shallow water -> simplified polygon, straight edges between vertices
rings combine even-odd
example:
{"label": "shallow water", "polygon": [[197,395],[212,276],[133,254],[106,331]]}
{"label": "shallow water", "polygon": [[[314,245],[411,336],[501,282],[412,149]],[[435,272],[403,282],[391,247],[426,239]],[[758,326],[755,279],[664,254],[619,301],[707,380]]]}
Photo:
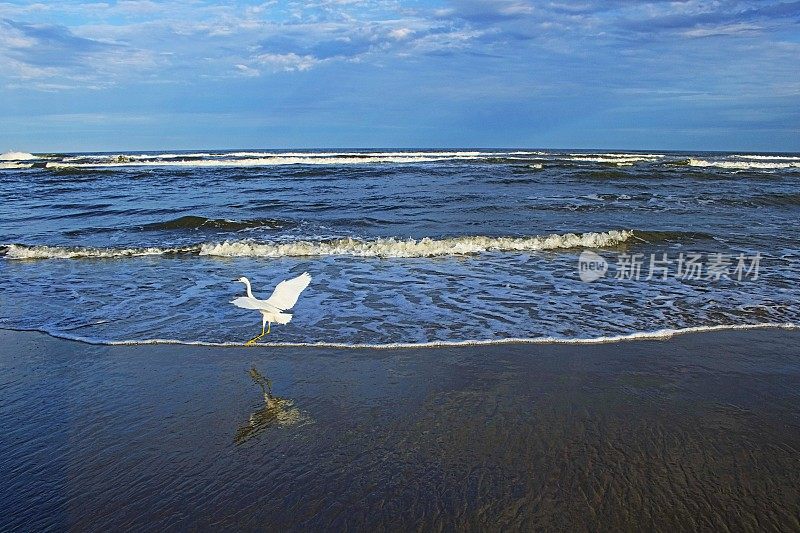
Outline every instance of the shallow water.
{"label": "shallow water", "polygon": [[[799,235],[792,229],[800,213],[800,156],[793,154],[621,153],[517,150],[473,151],[228,152],[34,155],[12,154],[0,163],[0,283],[0,325],[96,341],[170,339],[219,343],[246,340],[258,331],[260,317],[227,304],[244,289],[230,280],[246,274],[252,281],[257,296],[266,297],[276,282],[307,270],[315,279],[296,306],[292,323],[275,329],[265,342],[404,343],[550,337],[573,339],[702,326],[800,322]],[[693,252],[730,257],[761,255],[759,278],[683,279],[645,279],[651,254],[673,260]],[[612,267],[607,276],[588,284],[578,278],[578,255],[587,248],[600,253]],[[641,280],[614,279],[613,268],[623,254],[640,254],[644,262]]]}
{"label": "shallow water", "polygon": [[[649,341],[577,347],[564,345],[506,346],[393,351],[274,348],[269,350],[180,346],[91,346],[35,334],[0,331],[0,479],[0,530],[60,529],[102,531],[126,529],[356,530],[635,530],[792,530],[800,528],[796,474],[800,465],[800,368],[796,332],[752,331],[679,336],[668,342]],[[271,379],[272,404],[265,404],[263,389],[247,375],[253,367]]]}

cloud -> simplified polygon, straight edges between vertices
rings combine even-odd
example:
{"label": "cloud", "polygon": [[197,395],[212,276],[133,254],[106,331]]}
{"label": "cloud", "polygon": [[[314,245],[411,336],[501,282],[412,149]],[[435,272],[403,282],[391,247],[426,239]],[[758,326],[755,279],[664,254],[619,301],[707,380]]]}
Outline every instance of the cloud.
{"label": "cloud", "polygon": [[396,40],[402,40],[406,39],[411,36],[415,32],[411,29],[407,28],[398,28],[389,31],[389,37]]}
{"label": "cloud", "polygon": [[260,71],[256,69],[243,64],[235,64],[234,67],[238,73],[244,76],[251,77],[257,77],[261,75]]}
{"label": "cloud", "polygon": [[290,71],[304,71],[308,70],[319,63],[319,59],[309,55],[299,55],[294,53],[278,54],[268,54],[258,55],[255,59],[258,63],[269,67],[275,70]]}
{"label": "cloud", "polygon": [[18,22],[9,19],[5,19],[0,22],[0,45],[7,56],[31,66],[48,67],[71,66],[79,63],[87,56],[104,53],[116,49],[118,45],[75,36],[68,28],[62,26],[39,24],[29,24]]}
{"label": "cloud", "polygon": [[511,20],[528,17],[534,14],[535,10],[531,2],[520,0],[459,0],[453,3],[454,12],[457,16],[466,20],[474,21],[484,24],[506,20]]}
{"label": "cloud", "polygon": [[796,30],[800,12],[800,3],[763,0],[665,1],[584,0],[580,2],[517,0],[447,0],[434,6],[397,0],[319,0],[300,3],[270,1],[253,5],[178,0],[168,3],[145,0],[125,0],[113,3],[0,5],[0,56],[10,67],[0,75],[7,85],[34,78],[43,86],[104,86],[126,83],[134,77],[159,82],[183,82],[188,76],[214,79],[268,76],[285,72],[306,71],[337,62],[369,64],[379,68],[402,62],[444,57],[484,58],[499,67],[507,61],[512,68],[533,68],[556,73],[571,65],[567,78],[587,76],[607,63],[621,74],[679,52],[693,56],[721,54],[725,46],[698,51],[684,45],[698,39],[718,40],[728,45],[749,39],[761,55],[767,47],[778,47],[777,32]]}
{"label": "cloud", "polygon": [[79,36],[63,25],[26,23],[4,18],[0,23],[0,59],[7,68],[6,76],[11,78],[10,85],[14,86],[14,80],[32,82],[34,88],[46,91],[55,91],[75,87],[96,89],[111,86],[119,79],[133,76],[142,71],[152,68],[156,62],[148,52],[119,43]]}
{"label": "cloud", "polygon": [[[620,18],[617,23],[619,30],[642,33],[682,34],[689,37],[715,35],[729,35],[742,32],[729,31],[734,28],[748,28],[752,31],[762,30],[769,26],[782,26],[795,24],[800,16],[800,2],[739,2],[728,0],[713,3],[699,2],[689,2],[659,6],[649,9],[634,9],[622,10]],[[687,30],[697,30],[697,34],[692,34]]]}
{"label": "cloud", "polygon": [[735,23],[731,24],[723,24],[708,26],[695,27],[682,31],[679,35],[692,38],[699,38],[717,36],[750,35],[758,33],[764,29],[760,26],[744,23]]}
{"label": "cloud", "polygon": [[382,35],[380,31],[373,27],[354,28],[344,25],[304,25],[297,27],[282,27],[283,33],[277,33],[261,41],[258,48],[265,53],[286,54],[292,53],[297,55],[312,56],[320,59],[343,58],[353,58],[367,53],[385,43],[389,35]]}

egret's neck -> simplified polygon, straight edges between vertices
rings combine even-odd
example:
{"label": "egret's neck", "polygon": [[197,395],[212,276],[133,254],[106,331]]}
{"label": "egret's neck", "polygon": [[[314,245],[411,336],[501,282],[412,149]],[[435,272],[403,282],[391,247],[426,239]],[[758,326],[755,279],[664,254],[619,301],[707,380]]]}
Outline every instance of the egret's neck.
{"label": "egret's neck", "polygon": [[252,292],[251,287],[249,280],[246,279],[242,282],[245,284],[246,288],[246,292],[248,297],[252,298],[254,297]]}

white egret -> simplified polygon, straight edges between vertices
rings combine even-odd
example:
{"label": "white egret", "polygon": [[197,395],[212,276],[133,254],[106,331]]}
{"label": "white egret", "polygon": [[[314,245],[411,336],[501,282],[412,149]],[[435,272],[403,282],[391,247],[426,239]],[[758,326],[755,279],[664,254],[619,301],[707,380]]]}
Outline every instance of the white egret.
{"label": "white egret", "polygon": [[252,292],[250,281],[245,277],[241,277],[234,281],[244,283],[246,287],[246,296],[237,298],[229,302],[240,308],[258,310],[262,316],[262,333],[247,341],[246,345],[251,345],[270,332],[271,323],[286,324],[292,319],[292,314],[284,313],[293,307],[302,291],[308,286],[312,277],[306,272],[294,278],[282,281],[278,284],[270,297],[266,301],[255,298]]}

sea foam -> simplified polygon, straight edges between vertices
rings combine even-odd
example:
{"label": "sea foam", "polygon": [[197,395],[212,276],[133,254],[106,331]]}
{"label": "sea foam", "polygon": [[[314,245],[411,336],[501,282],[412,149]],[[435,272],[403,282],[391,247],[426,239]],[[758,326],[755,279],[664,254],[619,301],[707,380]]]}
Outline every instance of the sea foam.
{"label": "sea foam", "polygon": [[800,168],[800,161],[771,162],[753,161],[713,161],[691,158],[687,161],[689,166],[700,167],[713,167],[744,170],[753,169],[777,169]]}
{"label": "sea foam", "polygon": [[119,258],[178,254],[182,253],[186,254],[199,252],[200,247],[196,246],[180,248],[161,248],[157,247],[137,248],[106,248],[49,246],[45,245],[37,246],[31,246],[16,244],[11,244],[6,246],[5,258],[12,260],[72,259],[89,258]]}
{"label": "sea foam", "polygon": [[652,163],[657,161],[665,156],[658,154],[631,154],[603,153],[599,154],[585,153],[571,153],[569,160],[580,162],[588,162],[614,164],[618,166],[629,166],[638,163]]}
{"label": "sea foam", "polygon": [[37,157],[29,153],[16,151],[11,151],[0,154],[0,161],[25,161],[33,159],[37,159]]}
{"label": "sea foam", "polygon": [[592,157],[615,158],[621,158],[658,159],[665,157],[663,154],[637,153],[571,153],[567,155],[575,157]]}
{"label": "sea foam", "polygon": [[[696,326],[681,328],[673,328],[594,337],[582,337],[570,338],[549,336],[533,337],[514,337],[493,339],[439,340],[416,342],[360,343],[316,342],[263,342],[247,348],[259,347],[268,348],[314,348],[382,350],[493,346],[502,345],[592,345],[639,341],[661,341],[688,334],[697,334],[728,331],[747,331],[763,329],[774,329],[792,331],[800,330],[800,325],[789,322],[784,323],[764,322],[766,323]],[[156,338],[136,340],[103,340],[60,332],[54,332],[44,329],[34,329],[54,337],[94,345],[121,346],[154,345],[178,345],[220,347],[245,346],[240,342],[214,342]]]}
{"label": "sea foam", "polygon": [[[75,167],[79,168],[136,167],[155,166],[164,167],[248,167],[290,165],[330,165],[380,163],[414,163],[437,162],[455,158],[431,154],[427,156],[386,156],[332,157],[300,156],[273,156],[267,157],[226,159],[222,158],[185,160],[165,160],[154,158],[150,160],[135,160],[127,156],[119,156],[115,159],[104,161],[82,162],[47,162],[47,168],[64,168]],[[457,159],[471,159],[477,156],[458,156]]]}
{"label": "sea foam", "polygon": [[4,161],[0,161],[0,169],[28,169],[32,167],[32,163],[23,163]]}
{"label": "sea foam", "polygon": [[430,238],[414,239],[382,238],[371,240],[361,240],[350,238],[338,239],[327,241],[301,241],[271,244],[261,244],[244,241],[225,242],[217,244],[205,244],[201,246],[200,255],[231,257],[344,256],[375,257],[431,257],[457,255],[469,255],[495,251],[502,252],[516,252],[549,250],[582,247],[605,247],[623,242],[633,236],[633,231],[611,231],[602,233],[569,234],[526,237],[504,237],[470,236],[439,239]]}
{"label": "sea foam", "polygon": [[489,252],[526,252],[578,248],[596,248],[612,246],[622,243],[633,237],[635,232],[628,230],[613,230],[605,232],[555,234],[542,236],[515,237],[465,236],[460,237],[409,239],[392,237],[367,240],[348,238],[312,241],[302,240],[287,242],[262,243],[248,240],[229,241],[170,248],[107,248],[11,245],[6,246],[5,259],[16,260],[102,258],[119,258],[163,255],[186,254],[215,257],[263,257],[267,258],[319,256],[340,256],[392,258],[434,257],[479,254]]}
{"label": "sea foam", "polygon": [[785,156],[763,155],[736,154],[735,154],[732,157],[740,159],[756,160],[773,161],[800,161],[800,157],[794,156]]}

